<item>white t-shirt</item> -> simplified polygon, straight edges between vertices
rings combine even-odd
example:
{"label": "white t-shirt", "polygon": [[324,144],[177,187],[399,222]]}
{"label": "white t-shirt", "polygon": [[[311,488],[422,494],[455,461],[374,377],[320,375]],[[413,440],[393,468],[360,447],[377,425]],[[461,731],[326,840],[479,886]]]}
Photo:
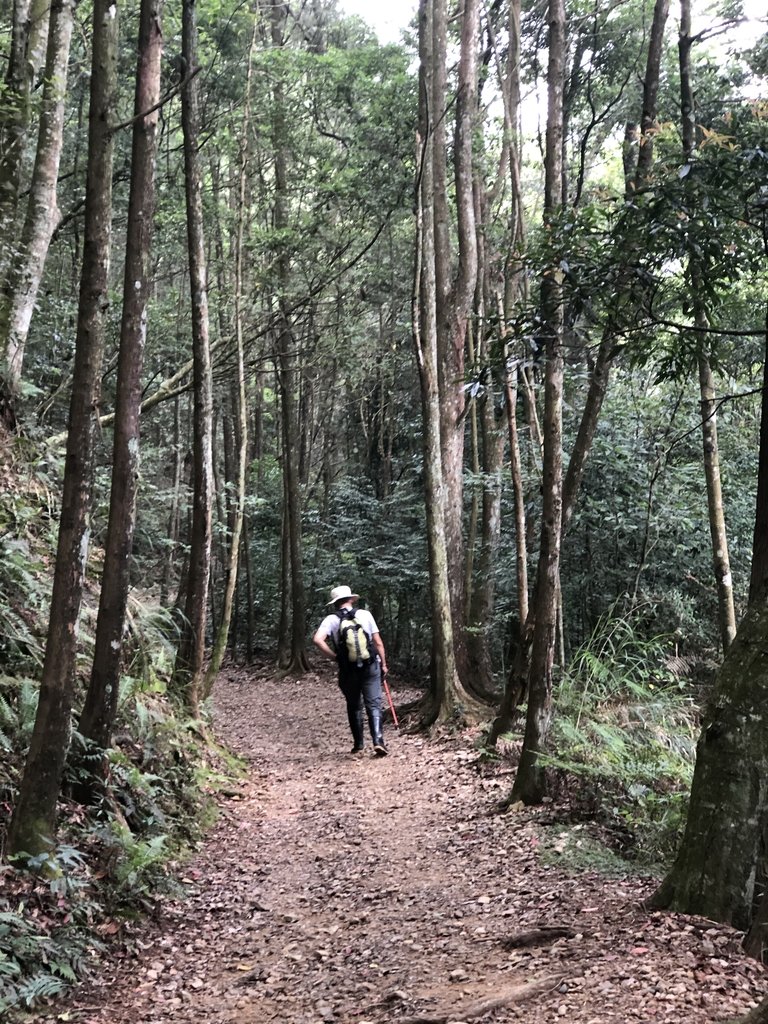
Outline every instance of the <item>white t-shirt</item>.
{"label": "white t-shirt", "polygon": [[[339,631],[341,620],[337,613],[333,612],[325,617],[320,625],[319,630],[322,636],[331,639],[334,648],[338,649],[339,635]],[[366,610],[357,608],[355,611],[355,617],[369,636],[379,633],[378,627],[372,614]]]}

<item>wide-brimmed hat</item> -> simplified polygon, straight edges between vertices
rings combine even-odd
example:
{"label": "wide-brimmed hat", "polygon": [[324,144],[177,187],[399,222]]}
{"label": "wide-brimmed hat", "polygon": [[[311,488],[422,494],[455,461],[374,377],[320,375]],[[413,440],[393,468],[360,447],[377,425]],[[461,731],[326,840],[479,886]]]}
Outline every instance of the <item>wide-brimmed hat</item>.
{"label": "wide-brimmed hat", "polygon": [[333,605],[342,600],[359,600],[359,595],[353,593],[348,586],[339,586],[332,589],[330,595],[330,600],[326,603],[329,605]]}

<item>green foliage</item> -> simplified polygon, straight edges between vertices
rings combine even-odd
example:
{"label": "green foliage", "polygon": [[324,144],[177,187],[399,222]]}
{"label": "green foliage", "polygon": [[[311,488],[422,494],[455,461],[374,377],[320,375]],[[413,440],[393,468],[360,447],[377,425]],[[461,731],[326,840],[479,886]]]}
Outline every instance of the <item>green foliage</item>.
{"label": "green foliage", "polygon": [[103,946],[90,929],[93,913],[98,910],[80,851],[62,845],[53,854],[60,872],[46,885],[39,874],[32,876],[5,869],[4,894],[0,899],[0,1013],[36,1007],[44,1000],[57,995],[86,972],[95,954]]}
{"label": "green foliage", "polygon": [[638,632],[635,622],[623,617],[604,616],[588,642],[579,649],[563,674],[556,697],[556,712],[552,748],[555,752],[546,759],[551,766],[577,778],[582,789],[580,799],[585,800],[603,823],[614,829],[625,852],[636,858],[653,861],[670,855],[678,838],[684,801],[692,777],[697,729],[697,710],[669,666],[669,638],[658,636],[647,640]]}
{"label": "green foliage", "polygon": [[37,707],[39,689],[37,684],[29,678],[19,678],[0,675],[0,747],[8,751],[22,747],[28,743],[32,730]]}
{"label": "green foliage", "polygon": [[143,839],[135,836],[124,822],[114,817],[105,830],[98,834],[102,844],[106,861],[110,867],[111,876],[107,896],[112,912],[128,913],[135,908],[146,908],[154,905],[159,895],[174,890],[167,864],[171,842],[169,836],[159,833]]}
{"label": "green foliage", "polygon": [[581,823],[570,826],[551,826],[542,828],[541,857],[543,863],[563,868],[577,874],[585,872],[594,872],[607,877],[625,877],[636,868],[630,865],[625,858],[619,855],[610,846],[589,834],[585,825]]}

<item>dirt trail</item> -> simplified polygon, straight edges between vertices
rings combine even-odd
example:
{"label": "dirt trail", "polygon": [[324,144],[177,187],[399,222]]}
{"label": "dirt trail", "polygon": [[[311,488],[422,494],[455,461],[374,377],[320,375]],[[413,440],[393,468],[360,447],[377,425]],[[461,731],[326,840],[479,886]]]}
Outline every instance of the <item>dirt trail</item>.
{"label": "dirt trail", "polygon": [[[280,681],[254,673],[224,673],[217,687],[215,718],[219,735],[250,762],[250,775],[237,796],[223,800],[221,815],[200,853],[184,868],[188,899],[166,904],[159,924],[147,926],[139,948],[99,970],[99,984],[86,986],[36,1020],[100,1024],[268,1024],[379,1024],[409,1019],[600,1023],[633,1021],[699,1024],[737,1015],[763,994],[762,968],[741,956],[735,934],[707,923],[644,913],[638,904],[650,883],[568,872],[544,863],[541,853],[553,830],[544,828],[542,811],[494,816],[491,808],[510,783],[509,766],[480,766],[468,736],[433,742],[388,731],[389,758],[350,757],[343,702],[329,676]],[[536,998],[477,1016],[478,1006],[532,980],[554,978]],[[526,948],[507,949],[508,937],[538,925],[566,925],[573,934]]]}

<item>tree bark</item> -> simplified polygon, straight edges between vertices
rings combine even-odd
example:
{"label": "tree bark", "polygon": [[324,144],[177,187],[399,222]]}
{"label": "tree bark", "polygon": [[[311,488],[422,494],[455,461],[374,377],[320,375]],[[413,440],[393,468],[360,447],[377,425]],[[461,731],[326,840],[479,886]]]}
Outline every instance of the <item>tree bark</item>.
{"label": "tree bark", "polygon": [[58,218],[57,183],[63,141],[65,104],[69,56],[76,0],[54,0],[51,4],[42,106],[35,163],[26,215],[17,257],[12,261],[0,300],[0,348],[4,389],[12,396],[17,396],[21,385],[24,354],[31,320],[53,231]]}
{"label": "tree bark", "polygon": [[752,919],[755,872],[768,820],[768,717],[763,713],[768,701],[768,666],[765,655],[768,644],[768,606],[761,602],[752,606],[741,623],[718,674],[714,692],[702,724],[685,832],[674,865],[651,901],[653,906],[705,916],[746,931]]}
{"label": "tree bark", "polygon": [[20,223],[18,206],[21,189],[22,170],[30,126],[32,93],[35,79],[45,58],[50,10],[48,0],[14,0],[8,60],[2,95],[3,109],[0,118],[0,281],[5,282],[8,269],[14,257],[18,227]]}
{"label": "tree bark", "polygon": [[227,572],[221,622],[214,644],[204,684],[205,694],[209,694],[222,663],[228,640],[237,585],[240,560],[240,544],[243,529],[248,445],[248,436],[243,328],[243,263],[246,203],[246,182],[248,171],[248,138],[250,130],[250,111],[253,58],[256,35],[254,28],[248,62],[245,107],[240,142],[237,217],[234,250],[234,328],[236,344],[236,360],[237,376],[234,394],[234,403],[236,420],[235,439],[237,455],[235,507],[232,522]]}
{"label": "tree bark", "polygon": [[[523,748],[511,798],[531,804],[540,802],[546,794],[545,774],[539,755],[545,750],[552,714],[552,677],[556,642],[562,521],[562,452],[563,338],[562,273],[557,262],[544,272],[542,284],[542,307],[545,335],[545,391],[542,524],[534,603],[535,624],[532,642],[528,686],[528,706]],[[548,111],[545,160],[545,188],[544,207],[545,227],[554,223],[561,202],[564,64],[565,60],[565,12],[563,0],[549,0]]]}
{"label": "tree bark", "polygon": [[[736,633],[736,620],[720,471],[714,375],[711,366],[708,343],[698,338],[698,366],[704,466],[707,491],[707,501],[714,570],[718,597],[718,619],[723,650],[727,650]],[[694,91],[690,63],[691,39],[691,0],[681,0],[681,15],[679,49],[683,154],[685,160],[690,162],[694,157],[696,148]],[[691,303],[696,327],[707,329],[709,322],[703,296],[702,277],[705,272],[692,250],[688,255]],[[696,197],[691,196],[691,204],[696,203]]]}
{"label": "tree bark", "polygon": [[[181,693],[190,712],[196,715],[202,692],[208,591],[211,563],[212,531],[212,445],[213,407],[201,169],[199,157],[200,118],[198,76],[189,76],[181,95],[185,174],[185,186],[194,369],[193,454],[193,502],[189,570],[184,619],[174,670],[173,688]],[[191,70],[197,68],[197,32],[195,0],[182,0],[182,52],[186,67]]]}
{"label": "tree bark", "polygon": [[[482,394],[473,404],[473,436],[479,434],[478,452],[472,454],[476,464],[475,472],[480,483],[481,503],[477,500],[478,483],[474,486],[473,513],[480,521],[480,539],[475,580],[468,578],[467,648],[472,684],[470,693],[491,703],[498,703],[498,694],[494,680],[493,635],[495,631],[494,616],[496,588],[496,562],[501,533],[502,469],[505,439],[502,418],[498,413],[496,382],[489,374]],[[478,185],[477,219],[478,229],[478,277],[475,307],[478,330],[478,364],[484,368],[490,361],[486,328],[487,308],[490,304],[490,264],[484,240],[485,204],[480,197],[480,189]],[[469,328],[470,344],[474,332]],[[481,506],[475,513],[474,504]],[[469,354],[474,357],[472,345]]]}
{"label": "tree bark", "polygon": [[435,10],[441,0],[421,0],[419,14],[420,59],[421,65],[420,83],[419,146],[417,156],[421,171],[418,187],[416,256],[414,274],[412,323],[422,405],[425,493],[429,560],[432,633],[432,706],[427,716],[428,720],[448,720],[460,709],[461,689],[456,670],[445,520],[446,496],[442,471],[442,448],[440,422],[440,391],[438,375],[437,285],[435,269],[435,137],[433,133],[433,118],[443,113],[433,111],[434,33]]}
{"label": "tree bark", "polygon": [[161,0],[142,0],[140,15],[132,149],[122,313],[116,387],[116,405],[109,517],[92,668],[89,687],[79,726],[80,733],[103,749],[109,744],[118,702],[122,647],[130,579],[130,566],[136,516],[136,500],[139,477],[141,380],[147,325],[147,308],[151,286],[150,261],[155,191],[155,160],[159,115],[161,49]]}
{"label": "tree bark", "polygon": [[56,808],[69,741],[76,666],[78,627],[89,545],[95,430],[98,409],[106,317],[108,305],[113,146],[111,125],[117,102],[117,18],[114,0],[96,0],[93,12],[93,36],[85,215],[85,234],[71,400],[58,543],[45,656],[37,714],[26,765],[8,836],[8,852],[35,855],[50,851],[54,845]]}
{"label": "tree bark", "polygon": [[446,496],[445,523],[455,658],[462,685],[471,689],[471,675],[466,642],[465,551],[463,527],[463,497],[465,406],[464,376],[467,328],[477,281],[478,252],[473,175],[473,138],[477,109],[477,55],[479,31],[479,0],[465,0],[462,16],[453,154],[457,223],[458,256],[456,274],[452,277],[454,246],[450,238],[446,174],[446,151],[444,121],[446,102],[446,4],[436,0],[433,27],[433,63],[431,104],[434,138],[435,277],[437,292],[437,328],[443,476]]}
{"label": "tree bark", "polygon": [[[302,507],[299,468],[301,429],[298,419],[297,402],[298,385],[296,344],[290,322],[286,300],[290,269],[287,254],[278,258],[279,305],[276,347],[276,359],[280,398],[285,503],[282,528],[287,532],[283,550],[289,557],[289,565],[284,566],[283,578],[289,585],[289,594],[283,593],[283,604],[286,612],[290,606],[290,643],[287,658],[281,665],[287,672],[302,673],[309,668],[306,653],[306,599],[303,574],[302,539]],[[278,76],[274,85],[273,135],[275,180],[274,227],[279,232],[288,228],[287,193],[287,163],[284,89]],[[275,3],[272,9],[271,32],[272,45],[277,48],[283,45],[283,32],[287,9],[285,3]]]}

